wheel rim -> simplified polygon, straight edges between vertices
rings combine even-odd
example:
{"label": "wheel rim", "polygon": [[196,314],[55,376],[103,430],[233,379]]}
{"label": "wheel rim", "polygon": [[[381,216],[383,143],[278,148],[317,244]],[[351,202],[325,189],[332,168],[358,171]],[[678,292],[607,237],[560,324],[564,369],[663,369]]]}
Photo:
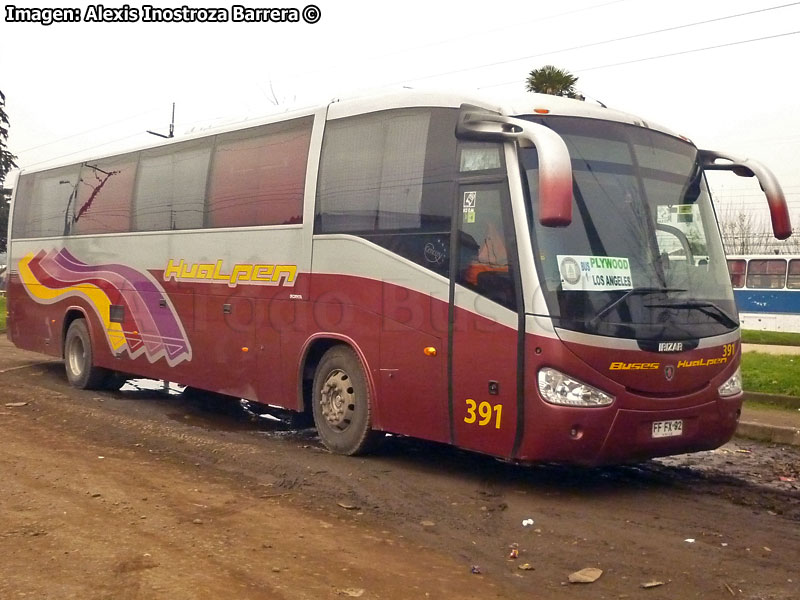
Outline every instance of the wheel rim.
{"label": "wheel rim", "polygon": [[67,355],[68,363],[71,373],[75,376],[80,376],[84,368],[86,357],[85,347],[82,340],[79,336],[75,336],[71,340],[67,350]]}
{"label": "wheel rim", "polygon": [[320,398],[320,406],[323,417],[329,426],[333,429],[340,431],[346,430],[350,426],[355,409],[356,398],[350,377],[346,372],[340,369],[336,369],[330,372],[322,386]]}

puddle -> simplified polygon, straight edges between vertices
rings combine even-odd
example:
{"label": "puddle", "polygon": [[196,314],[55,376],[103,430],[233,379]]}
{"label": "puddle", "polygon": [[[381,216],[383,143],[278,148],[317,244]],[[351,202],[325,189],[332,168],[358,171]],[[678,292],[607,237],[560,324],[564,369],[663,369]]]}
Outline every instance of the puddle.
{"label": "puddle", "polygon": [[167,417],[174,421],[188,424],[209,430],[232,431],[240,431],[255,430],[265,434],[280,433],[283,437],[301,430],[292,423],[293,413],[284,409],[260,404],[243,399],[238,400],[234,398],[194,389],[185,394],[187,387],[173,382],[144,378],[129,379],[119,390],[130,395],[152,392],[163,398],[165,394],[176,400],[175,407],[187,410],[167,413]]}
{"label": "puddle", "polygon": [[185,386],[170,382],[165,382],[162,380],[157,380],[142,378],[130,379],[119,389],[123,392],[148,391],[166,391],[171,395],[179,395],[184,391]]}

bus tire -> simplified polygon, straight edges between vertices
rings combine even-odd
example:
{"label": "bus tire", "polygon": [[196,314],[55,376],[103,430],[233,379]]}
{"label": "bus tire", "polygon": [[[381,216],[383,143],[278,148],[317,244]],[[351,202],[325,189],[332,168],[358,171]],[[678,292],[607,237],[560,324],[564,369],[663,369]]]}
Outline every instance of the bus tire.
{"label": "bus tire", "polygon": [[93,350],[87,325],[84,319],[80,318],[74,320],[69,326],[64,343],[64,361],[66,373],[69,383],[74,387],[81,389],[101,389],[109,376],[108,370],[93,365]]}
{"label": "bus tire", "polygon": [[313,383],[312,410],[315,425],[322,443],[333,453],[348,455],[362,454],[372,450],[383,436],[383,433],[373,431],[371,427],[371,400],[364,367],[356,354],[349,346],[337,345],[326,351],[316,369]]}

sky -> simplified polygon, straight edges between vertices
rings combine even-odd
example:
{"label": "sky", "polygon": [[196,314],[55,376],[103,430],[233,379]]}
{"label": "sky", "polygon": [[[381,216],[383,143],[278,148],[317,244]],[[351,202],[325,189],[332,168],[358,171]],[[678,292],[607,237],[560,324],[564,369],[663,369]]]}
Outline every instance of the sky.
{"label": "sky", "polygon": [[[11,124],[8,144],[21,168],[36,168],[142,146],[157,141],[147,130],[167,133],[173,101],[176,105],[176,136],[303,106],[326,103],[335,98],[403,86],[427,89],[481,91],[501,96],[523,93],[525,77],[531,70],[551,63],[578,76],[577,88],[588,98],[661,124],[692,139],[699,147],[724,151],[759,160],[773,170],[786,192],[793,221],[800,227],[800,80],[793,65],[800,54],[800,2],[722,0],[654,2],[646,0],[593,0],[460,2],[407,0],[401,3],[336,0],[241,2],[250,9],[267,6],[302,9],[313,2],[320,10],[317,23],[160,23],[143,21],[127,22],[31,23],[9,22],[8,2],[0,15],[0,82]],[[719,214],[743,210],[767,219],[766,203],[754,180],[718,173],[712,180]],[[156,7],[231,8],[230,3],[183,0],[153,3]],[[67,2],[36,3],[20,0],[12,5],[25,8],[78,7],[83,18],[89,3]],[[105,2],[106,8],[122,8],[123,3]],[[5,182],[14,185],[14,173]]]}

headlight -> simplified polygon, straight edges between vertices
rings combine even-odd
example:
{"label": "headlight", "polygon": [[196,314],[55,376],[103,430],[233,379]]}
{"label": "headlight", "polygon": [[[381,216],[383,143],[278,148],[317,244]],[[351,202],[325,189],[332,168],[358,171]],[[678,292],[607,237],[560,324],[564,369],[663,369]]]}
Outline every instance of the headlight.
{"label": "headlight", "polygon": [[742,392],[742,385],[740,368],[737,368],[734,374],[723,384],[718,389],[720,397],[727,397],[736,395]]}
{"label": "headlight", "polygon": [[608,406],[614,401],[614,397],[603,392],[596,388],[551,368],[542,368],[538,374],[538,384],[540,393],[547,402],[558,405],[589,407]]}

